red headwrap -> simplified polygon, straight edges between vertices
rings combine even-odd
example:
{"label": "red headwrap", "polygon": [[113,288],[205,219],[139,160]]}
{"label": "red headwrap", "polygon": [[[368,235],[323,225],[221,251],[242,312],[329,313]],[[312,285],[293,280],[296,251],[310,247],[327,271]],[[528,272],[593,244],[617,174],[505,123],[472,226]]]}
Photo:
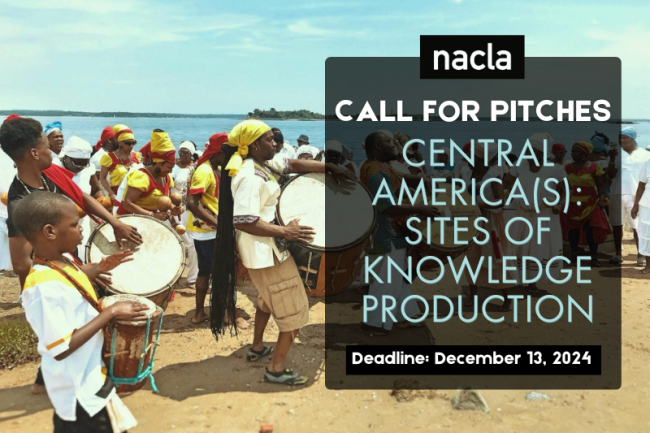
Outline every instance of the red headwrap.
{"label": "red headwrap", "polygon": [[106,126],[103,130],[100,138],[94,147],[94,150],[99,150],[102,146],[105,141],[115,137],[115,135],[111,126]]}
{"label": "red headwrap", "polygon": [[471,142],[469,142],[465,144],[462,149],[465,154],[469,155],[471,144]]}
{"label": "red headwrap", "polygon": [[143,146],[140,150],[140,152],[143,158],[143,160],[146,159],[150,158],[151,152],[151,142],[148,142],[147,144]]}
{"label": "red headwrap", "polygon": [[553,145],[551,151],[553,154],[560,151],[565,150],[566,150],[566,147],[561,143],[556,143],[554,144]]}
{"label": "red headwrap", "polygon": [[17,119],[21,119],[22,117],[16,114],[10,114],[3,122],[3,123],[11,120]]}
{"label": "red headwrap", "polygon": [[580,142],[577,142],[573,144],[574,147],[578,147],[579,148],[587,155],[589,155],[593,149],[593,145],[591,143],[584,141]]}
{"label": "red headwrap", "polygon": [[223,151],[222,145],[228,141],[228,134],[223,132],[222,133],[218,133],[211,136],[205,150],[202,155],[199,159],[196,164],[197,167],[206,161],[219,152]]}

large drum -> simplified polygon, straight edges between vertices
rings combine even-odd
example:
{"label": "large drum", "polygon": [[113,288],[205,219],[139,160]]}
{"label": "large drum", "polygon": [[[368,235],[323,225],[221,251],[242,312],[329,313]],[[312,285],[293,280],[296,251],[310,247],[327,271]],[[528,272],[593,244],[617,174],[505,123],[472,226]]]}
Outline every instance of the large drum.
{"label": "large drum", "polygon": [[115,384],[118,393],[122,393],[136,391],[144,386],[148,378],[151,382],[152,388],[156,391],[155,383],[151,374],[153,366],[155,352],[162,323],[163,309],[144,297],[132,295],[116,295],[102,298],[99,305],[103,309],[119,301],[139,302],[148,305],[147,319],[136,321],[114,320],[104,329],[103,357],[108,370],[109,375]]}
{"label": "large drum", "polygon": [[[446,190],[436,193],[436,202],[445,203],[445,206],[437,206],[440,211],[442,217],[449,217],[450,221],[444,223],[442,227],[440,222],[432,221],[429,228],[426,220],[411,225],[419,230],[422,234],[423,241],[418,245],[410,248],[409,254],[412,258],[415,266],[423,257],[432,256],[436,257],[446,264],[446,257],[456,258],[470,247],[477,232],[474,221],[482,215],[477,205],[472,205],[472,197],[466,192],[461,193],[466,205],[456,198],[456,204],[452,204],[451,184],[438,183],[436,188]],[[456,224],[460,228],[467,229],[467,231],[458,230],[458,241],[465,241],[469,243],[457,245],[454,240],[454,219],[466,216],[466,221],[459,220]],[[422,265],[421,270],[432,270],[439,267],[438,263],[433,260],[427,260]],[[422,204],[423,200],[420,194],[415,204]],[[430,236],[430,243],[427,242],[427,231]],[[407,234],[410,238],[414,239],[413,234]]]}
{"label": "large drum", "polygon": [[338,293],[344,290],[355,280],[363,266],[365,256],[371,247],[376,224],[376,217],[370,192],[360,183],[349,181],[338,185],[330,175],[322,173],[309,173],[294,177],[284,187],[278,201],[277,210],[277,218],[280,225],[286,225],[295,219],[300,219],[299,225],[314,227],[316,234],[312,243],[292,242],[289,247],[290,251],[296,262],[308,294],[312,296],[324,296]]}
{"label": "large drum", "polygon": [[[170,299],[174,285],[182,275],[185,267],[186,248],[180,236],[168,225],[152,217],[136,215],[126,215],[117,217],[126,224],[136,227],[143,240],[142,245],[135,245],[129,242],[123,241],[124,246],[133,251],[133,260],[120,265],[112,271],[112,285],[107,290],[112,294],[128,294],[142,296],[150,300],[155,304],[165,309]],[[112,227],[106,223],[97,227],[90,237],[86,246],[86,263],[98,263],[102,258],[120,251],[117,245]]]}

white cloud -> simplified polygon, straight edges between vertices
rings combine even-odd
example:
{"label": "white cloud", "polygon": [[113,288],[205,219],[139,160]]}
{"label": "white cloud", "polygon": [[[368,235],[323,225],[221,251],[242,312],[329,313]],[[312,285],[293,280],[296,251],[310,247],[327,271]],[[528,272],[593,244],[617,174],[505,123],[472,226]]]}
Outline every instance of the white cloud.
{"label": "white cloud", "polygon": [[312,26],[307,20],[300,20],[296,22],[288,25],[287,28],[291,32],[303,35],[318,36],[325,36],[334,33],[330,30],[329,30]]}
{"label": "white cloud", "polygon": [[214,48],[217,50],[233,51],[237,54],[236,52],[265,52],[274,51],[274,49],[270,47],[260,44],[256,42],[251,38],[243,38],[240,43],[229,45],[221,45]]}

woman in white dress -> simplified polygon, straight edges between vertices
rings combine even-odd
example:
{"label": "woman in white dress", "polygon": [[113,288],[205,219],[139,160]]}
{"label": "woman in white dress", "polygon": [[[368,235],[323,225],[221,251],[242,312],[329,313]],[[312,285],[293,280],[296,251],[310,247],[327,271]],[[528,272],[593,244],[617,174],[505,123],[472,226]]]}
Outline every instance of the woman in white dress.
{"label": "woman in white dress", "polygon": [[[537,258],[545,269],[548,261],[554,257],[561,256],[563,247],[561,225],[559,215],[561,208],[559,204],[555,206],[549,206],[544,203],[543,198],[552,203],[557,198],[543,186],[546,179],[554,178],[561,182],[566,175],[559,176],[558,170],[553,166],[543,166],[544,146],[544,140],[552,144],[552,137],[546,133],[537,133],[529,138],[536,160],[529,159],[522,162],[520,166],[513,165],[505,176],[504,181],[507,187],[512,187],[517,178],[526,198],[514,198],[512,202],[516,208],[515,217],[525,218],[533,227],[533,235],[529,241],[521,245],[512,245],[521,266],[522,257],[532,257]],[[523,240],[529,236],[530,230],[529,225],[519,220],[513,223],[509,231],[513,240]],[[526,273],[528,277],[541,273],[541,280],[548,279],[548,275],[544,270],[540,270],[534,262],[527,261]],[[562,267],[562,261],[558,260],[553,263],[549,271],[553,278],[559,278]],[[549,218],[549,222],[543,222],[543,226],[549,228],[551,232],[543,232],[539,243],[537,229],[540,218]],[[539,179],[537,202],[539,210],[538,214],[535,205],[535,181]],[[529,293],[537,293],[539,290],[536,283],[529,283]],[[562,196],[564,183],[558,183],[554,189]],[[549,183],[549,188],[554,184]]]}
{"label": "woman in white dress", "polygon": [[637,227],[638,243],[638,254],[646,258],[646,266],[640,271],[644,274],[650,273],[650,190],[646,189],[647,182],[650,182],[650,161],[646,161],[642,166],[639,172],[639,182],[631,215],[634,220],[638,217]]}

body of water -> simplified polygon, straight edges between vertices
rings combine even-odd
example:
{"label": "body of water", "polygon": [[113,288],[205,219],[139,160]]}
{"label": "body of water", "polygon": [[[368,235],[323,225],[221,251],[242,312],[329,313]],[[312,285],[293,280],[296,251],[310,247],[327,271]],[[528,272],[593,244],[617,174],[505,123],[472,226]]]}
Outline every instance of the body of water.
{"label": "body of water", "polygon": [[[393,131],[400,130],[412,138],[420,138],[426,141],[435,138],[453,139],[456,143],[461,145],[473,138],[498,138],[511,140],[515,151],[519,153],[527,137],[533,132],[549,132],[553,137],[555,142],[561,142],[569,146],[576,141],[588,140],[596,129],[600,131],[605,130],[613,140],[618,141],[615,131],[628,125],[620,125],[572,122],[464,122],[452,124],[444,124],[440,122],[414,122],[410,123],[378,122],[371,124],[367,122],[332,122],[327,129],[328,138],[336,139],[344,143],[354,151],[354,161],[359,163],[366,159],[361,143],[369,132],[383,128]],[[177,148],[183,140],[192,140],[200,150],[211,135],[218,132],[228,132],[245,117],[240,118],[230,117],[205,119],[201,118],[130,118],[126,119],[91,117],[34,117],[44,125],[56,120],[62,121],[64,137],[75,135],[82,137],[94,145],[99,138],[102,130],[105,126],[124,123],[134,131],[138,143],[137,150],[150,140],[151,131],[157,127],[168,132]],[[310,139],[310,143],[321,150],[324,146],[326,130],[324,121],[266,121],[270,126],[281,128],[286,141],[296,146],[298,136],[305,133]],[[650,120],[636,120],[636,124],[630,125],[636,129],[638,134],[637,143],[644,148],[650,144]]]}
{"label": "body of water", "polygon": [[[44,125],[59,120],[63,126],[63,133],[65,138],[75,135],[85,139],[93,145],[99,140],[102,130],[108,125],[124,124],[133,130],[137,141],[136,150],[145,145],[150,139],[152,130],[157,128],[168,132],[173,142],[177,148],[182,141],[189,140],[194,142],[201,151],[211,135],[220,132],[229,132],[238,123],[246,117],[242,116],[238,119],[233,117],[215,118],[128,118],[124,119],[99,117],[33,117]],[[324,121],[288,121],[265,121],[272,127],[277,127],[281,129],[286,141],[297,146],[297,138],[302,134],[308,135],[311,144],[322,149],[324,144],[325,130]]]}

